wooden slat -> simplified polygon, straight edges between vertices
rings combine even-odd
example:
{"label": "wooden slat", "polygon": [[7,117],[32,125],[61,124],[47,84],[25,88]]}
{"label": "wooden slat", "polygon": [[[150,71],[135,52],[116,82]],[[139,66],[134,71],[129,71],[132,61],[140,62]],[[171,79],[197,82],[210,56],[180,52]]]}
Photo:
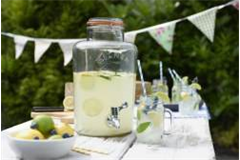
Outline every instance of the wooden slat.
{"label": "wooden slat", "polygon": [[65,117],[73,117],[74,113],[71,111],[67,111],[63,112],[31,112],[31,118],[33,118],[37,116],[38,115],[47,115],[55,117],[60,117],[58,118]]}

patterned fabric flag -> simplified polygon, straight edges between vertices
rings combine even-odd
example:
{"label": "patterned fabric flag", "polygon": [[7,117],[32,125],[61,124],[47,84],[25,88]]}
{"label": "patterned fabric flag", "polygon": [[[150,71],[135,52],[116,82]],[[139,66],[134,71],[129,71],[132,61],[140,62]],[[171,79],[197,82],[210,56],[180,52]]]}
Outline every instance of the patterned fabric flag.
{"label": "patterned fabric flag", "polygon": [[239,10],[239,1],[237,0],[235,0],[233,4],[234,8],[237,8],[235,9]]}
{"label": "patterned fabric flag", "polygon": [[38,40],[37,39],[33,41],[35,41],[34,59],[35,63],[37,63],[49,47],[50,47],[51,43],[50,41]]}
{"label": "patterned fabric flag", "polygon": [[174,34],[175,30],[176,22],[171,22],[173,23],[167,23],[166,25],[160,26],[157,28],[155,28],[149,31],[149,34],[156,40],[158,44],[162,46],[167,52],[171,54],[172,52],[172,48],[173,44]]}
{"label": "patterned fabric flag", "polygon": [[15,48],[15,58],[18,59],[21,55],[27,42],[28,41],[26,37],[22,36],[14,36]]}
{"label": "patterned fabric flag", "polygon": [[124,36],[124,40],[125,42],[134,43],[136,38],[137,33],[133,32],[128,32],[130,33],[125,33]]}
{"label": "patterned fabric flag", "polygon": [[72,53],[72,49],[74,45],[77,41],[69,40],[66,40],[59,42],[59,45],[62,51],[63,51],[64,59],[64,66],[66,66],[72,59],[72,55],[73,57]]}
{"label": "patterned fabric flag", "polygon": [[217,7],[215,7],[213,8],[199,13],[188,17],[187,19],[195,25],[212,43],[214,39],[215,23],[216,15],[217,11]]}

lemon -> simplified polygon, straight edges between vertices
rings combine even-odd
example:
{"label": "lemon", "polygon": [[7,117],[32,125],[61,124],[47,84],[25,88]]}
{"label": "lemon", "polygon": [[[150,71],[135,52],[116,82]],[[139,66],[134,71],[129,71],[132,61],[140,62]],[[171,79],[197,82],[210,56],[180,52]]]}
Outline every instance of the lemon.
{"label": "lemon", "polygon": [[80,84],[81,88],[85,90],[89,90],[93,88],[94,88],[95,82],[95,76],[91,73],[84,73],[81,75]]}
{"label": "lemon", "polygon": [[202,88],[200,84],[196,83],[193,83],[189,86],[194,89],[201,90]]}
{"label": "lemon", "polygon": [[72,127],[68,124],[64,123],[60,123],[59,125],[55,126],[55,128],[57,132],[58,135],[63,136],[66,134],[70,135],[68,136],[73,136],[74,135],[74,131]]}
{"label": "lemon", "polygon": [[20,139],[32,140],[34,139],[38,140],[39,139],[44,139],[44,137],[41,132],[37,131],[39,130],[31,129],[27,129],[29,130],[22,131],[16,134],[14,137]]}
{"label": "lemon", "polygon": [[162,81],[161,81],[156,85],[159,87],[165,86],[164,85]]}
{"label": "lemon", "polygon": [[168,95],[163,92],[158,92],[157,91],[156,96],[158,96],[158,98],[160,98],[163,102],[168,103],[170,103],[170,99],[169,99]]}
{"label": "lemon", "polygon": [[54,136],[50,136],[48,139],[48,140],[61,139],[62,139],[62,136],[58,135],[52,135]]}
{"label": "lemon", "polygon": [[188,84],[188,81],[189,77],[188,76],[184,76],[182,79],[184,83],[184,84]]}
{"label": "lemon", "polygon": [[63,101],[63,105],[65,109],[66,108],[68,110],[73,110],[74,106],[74,101],[73,96],[66,96]]}
{"label": "lemon", "polygon": [[83,104],[83,110],[86,114],[87,115],[91,117],[93,117],[99,115],[103,109],[103,107],[100,101],[94,98],[90,98],[90,99],[85,100]]}
{"label": "lemon", "polygon": [[154,111],[150,111],[149,113],[148,111],[148,116],[151,120],[153,124],[154,127],[156,127],[160,125],[163,120],[163,118],[160,112]]}
{"label": "lemon", "polygon": [[180,96],[181,94],[181,99],[184,101],[188,100],[190,97],[190,95],[186,92],[181,92]]}

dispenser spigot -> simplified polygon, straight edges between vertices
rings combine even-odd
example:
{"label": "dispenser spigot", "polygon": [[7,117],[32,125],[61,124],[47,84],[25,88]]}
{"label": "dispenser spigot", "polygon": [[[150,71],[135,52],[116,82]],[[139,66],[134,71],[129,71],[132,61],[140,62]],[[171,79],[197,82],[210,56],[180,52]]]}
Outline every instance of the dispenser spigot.
{"label": "dispenser spigot", "polygon": [[119,114],[121,110],[127,108],[128,106],[127,102],[123,103],[121,106],[117,107],[111,107],[111,113],[107,118],[107,123],[109,127],[113,127],[117,129],[121,128],[120,127],[120,123]]}

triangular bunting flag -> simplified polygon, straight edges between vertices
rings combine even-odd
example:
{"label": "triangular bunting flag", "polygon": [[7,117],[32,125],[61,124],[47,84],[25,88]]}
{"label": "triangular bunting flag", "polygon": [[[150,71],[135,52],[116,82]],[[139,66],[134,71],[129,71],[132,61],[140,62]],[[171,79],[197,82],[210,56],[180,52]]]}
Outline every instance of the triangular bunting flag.
{"label": "triangular bunting flag", "polygon": [[137,33],[131,32],[127,33],[125,33],[124,36],[124,40],[125,42],[134,43],[136,38]]}
{"label": "triangular bunting flag", "polygon": [[21,55],[27,42],[28,41],[26,37],[22,36],[14,36],[15,48],[15,58],[18,59]]}
{"label": "triangular bunting flag", "polygon": [[50,41],[38,40],[34,40],[35,42],[34,58],[35,63],[37,63],[49,47],[50,47],[51,43]]}
{"label": "triangular bunting flag", "polygon": [[66,66],[72,59],[72,51],[73,45],[78,41],[67,40],[65,41],[59,42],[59,45],[62,51],[63,51],[64,57],[64,66]]}
{"label": "triangular bunting flag", "polygon": [[158,44],[162,46],[167,52],[171,54],[172,52],[172,50],[174,35],[176,22],[172,22],[174,23],[169,23],[165,25],[161,26],[160,26],[157,28],[155,28],[149,31],[149,34],[156,40]]}
{"label": "triangular bunting flag", "polygon": [[215,22],[217,9],[216,7],[211,9],[210,9],[188,17],[187,19],[195,25],[211,42],[213,42],[214,38],[215,24]]}
{"label": "triangular bunting flag", "polygon": [[235,0],[233,4],[234,8],[237,8],[235,9],[239,10],[239,1],[237,0]]}

